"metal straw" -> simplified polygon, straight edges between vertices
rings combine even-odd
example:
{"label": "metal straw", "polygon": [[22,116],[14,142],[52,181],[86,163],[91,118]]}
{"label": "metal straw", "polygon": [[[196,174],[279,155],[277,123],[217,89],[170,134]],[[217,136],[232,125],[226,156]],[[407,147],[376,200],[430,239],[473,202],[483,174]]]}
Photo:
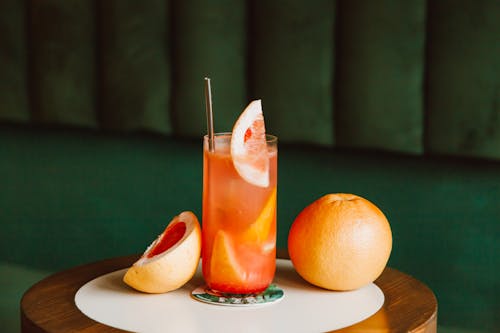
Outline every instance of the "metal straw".
{"label": "metal straw", "polygon": [[205,94],[206,114],[207,120],[208,140],[209,150],[210,152],[214,152],[215,148],[214,135],[213,116],[212,105],[212,100],[211,89],[210,78],[205,77],[205,86],[204,84],[205,90]]}

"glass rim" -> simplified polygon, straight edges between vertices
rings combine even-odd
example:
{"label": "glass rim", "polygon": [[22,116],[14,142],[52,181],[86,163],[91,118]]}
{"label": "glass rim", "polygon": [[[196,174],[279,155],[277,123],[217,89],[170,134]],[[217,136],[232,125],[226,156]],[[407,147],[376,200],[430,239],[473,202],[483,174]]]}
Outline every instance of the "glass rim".
{"label": "glass rim", "polygon": [[[271,143],[276,142],[278,141],[278,137],[275,135],[266,133],[266,143]],[[214,137],[221,137],[228,136],[232,136],[232,132],[216,132],[215,134],[214,132]],[[203,136],[204,140],[208,140],[208,134],[206,134]]]}

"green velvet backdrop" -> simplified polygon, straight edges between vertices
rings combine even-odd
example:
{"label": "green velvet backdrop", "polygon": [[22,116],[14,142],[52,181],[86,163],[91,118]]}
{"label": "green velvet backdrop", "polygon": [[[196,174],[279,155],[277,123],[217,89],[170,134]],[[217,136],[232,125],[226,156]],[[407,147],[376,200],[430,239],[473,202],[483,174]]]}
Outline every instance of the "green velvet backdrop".
{"label": "green velvet backdrop", "polygon": [[149,1],[115,0],[102,1],[80,0],[4,0],[0,4],[0,120],[65,125],[118,130],[145,129],[171,135],[198,137],[205,132],[204,106],[202,84],[204,75],[212,77],[216,130],[227,131],[250,99],[262,98],[269,132],[277,134],[283,142],[303,142],[330,146],[372,148],[408,153],[431,153],[500,158],[500,2],[496,0],[469,1],[465,0],[382,0],[378,1],[358,0],[281,0],[267,1],[221,0]]}
{"label": "green velvet backdrop", "polygon": [[[390,264],[428,283],[438,296],[440,324],[493,332],[499,325],[499,265],[500,129],[500,0],[336,0],[183,0],[23,0],[0,0],[0,123],[0,151],[0,191],[3,261],[55,270],[81,263],[140,250],[172,215],[188,208],[201,215],[201,171],[200,138],[205,132],[203,77],[212,77],[216,130],[227,132],[250,99],[262,98],[268,131],[280,136],[279,247],[285,247],[289,228],[299,210],[322,193],[334,191],[357,193],[372,200],[387,213],[395,238]],[[496,161],[429,156],[439,154],[490,158]],[[160,133],[146,138],[128,133],[138,130]],[[373,149],[362,154],[334,147]],[[45,125],[65,127],[53,132]],[[383,154],[377,149],[405,154]],[[74,127],[97,130],[79,132]],[[117,137],[105,131],[120,131]],[[194,140],[174,140],[183,136]]]}

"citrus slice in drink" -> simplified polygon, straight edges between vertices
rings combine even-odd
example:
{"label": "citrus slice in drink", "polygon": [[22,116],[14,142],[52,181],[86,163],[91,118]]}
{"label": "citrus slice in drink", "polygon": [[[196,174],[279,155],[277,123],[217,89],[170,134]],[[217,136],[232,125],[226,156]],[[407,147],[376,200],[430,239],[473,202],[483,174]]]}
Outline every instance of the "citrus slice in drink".
{"label": "citrus slice in drink", "polygon": [[234,126],[232,131],[231,146],[231,155],[235,168],[240,176],[246,181],[254,185],[261,187],[267,187],[269,184],[269,160],[266,139],[264,119],[262,111],[261,100],[255,100],[250,103],[239,117]]}
{"label": "citrus slice in drink", "polygon": [[148,247],[139,260],[130,267],[124,276],[123,281],[136,290],[148,293],[163,293],[177,289],[191,279],[195,272],[199,262],[201,249],[201,234],[199,222],[195,215],[191,212],[186,211],[173,218],[161,235]]}
{"label": "citrus slice in drink", "polygon": [[248,228],[243,234],[242,238],[244,242],[253,243],[259,244],[267,240],[271,229],[272,223],[274,220],[276,209],[276,188],[274,188],[267,200],[264,207],[260,213],[258,217]]}
{"label": "citrus slice in drink", "polygon": [[240,286],[244,284],[245,273],[238,262],[233,249],[230,238],[224,231],[220,230],[215,236],[210,260],[210,279],[213,281],[217,281],[217,284],[212,286],[213,289],[219,289],[230,290],[232,286]]}

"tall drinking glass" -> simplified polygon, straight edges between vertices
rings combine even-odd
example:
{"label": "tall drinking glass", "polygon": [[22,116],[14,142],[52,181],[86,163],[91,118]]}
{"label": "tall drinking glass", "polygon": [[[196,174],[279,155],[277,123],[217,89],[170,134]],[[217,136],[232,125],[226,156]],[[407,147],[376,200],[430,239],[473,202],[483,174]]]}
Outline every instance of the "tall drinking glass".
{"label": "tall drinking glass", "polygon": [[265,187],[254,185],[242,178],[233,164],[230,147],[231,133],[218,133],[214,135],[215,151],[209,151],[208,136],[204,136],[203,193],[202,240],[202,269],[204,278],[209,288],[216,293],[229,294],[253,294],[262,292],[269,286],[273,279],[275,271],[276,239],[277,155],[277,136],[266,135],[269,162],[269,185]]}

